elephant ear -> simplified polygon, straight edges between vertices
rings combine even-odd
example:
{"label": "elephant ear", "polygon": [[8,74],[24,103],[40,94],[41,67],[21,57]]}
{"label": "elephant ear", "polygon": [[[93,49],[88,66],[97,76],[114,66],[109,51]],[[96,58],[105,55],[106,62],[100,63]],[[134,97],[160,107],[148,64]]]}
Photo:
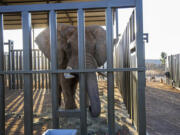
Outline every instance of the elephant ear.
{"label": "elephant ear", "polygon": [[36,37],[35,42],[38,46],[39,48],[49,60],[50,58],[50,39],[49,28],[47,28],[44,30]]}
{"label": "elephant ear", "polygon": [[106,53],[106,32],[102,27],[95,25],[91,26],[86,27],[89,29],[93,36],[95,40],[95,56],[96,62],[97,60],[98,67],[102,66],[105,62],[107,58]]}
{"label": "elephant ear", "polygon": [[[49,28],[47,28],[41,32],[36,38],[35,41],[39,48],[50,61],[50,33]],[[57,50],[58,54],[57,52],[58,56],[57,55],[58,68],[60,68],[61,69],[66,67],[65,63],[66,64],[67,64],[63,49],[62,48],[59,41],[60,34],[58,32],[57,35],[57,40],[58,38],[57,45]]]}

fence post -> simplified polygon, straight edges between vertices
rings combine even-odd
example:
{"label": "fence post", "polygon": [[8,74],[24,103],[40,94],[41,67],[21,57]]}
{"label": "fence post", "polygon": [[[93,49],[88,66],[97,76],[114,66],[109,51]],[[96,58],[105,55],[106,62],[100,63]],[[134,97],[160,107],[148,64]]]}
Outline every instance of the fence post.
{"label": "fence post", "polygon": [[[32,135],[33,133],[33,104],[32,95],[33,97],[32,90],[32,74],[24,74],[24,125],[24,134],[27,135]],[[28,11],[24,11],[23,13],[22,11],[22,17],[23,35],[23,67],[25,71],[30,71],[32,70],[32,66],[31,43],[31,16],[29,12]]]}
{"label": "fence post", "polygon": [[[146,135],[146,120],[145,103],[145,71],[138,71],[137,77],[138,81],[137,86],[137,114],[138,118],[137,129],[139,133],[139,135]],[[145,54],[143,38],[143,15],[142,4],[142,0],[136,0],[136,34],[136,43],[137,63],[137,67],[144,67],[145,69]]]}
{"label": "fence post", "polygon": [[[12,59],[11,71],[14,71],[15,69],[14,64],[15,66],[14,62],[14,58],[15,60],[14,55],[14,48],[13,44],[9,45],[11,46],[11,61]],[[15,89],[15,74],[12,74],[12,79],[11,84],[12,84],[11,88],[14,89]]]}
{"label": "fence post", "polygon": [[[85,39],[84,26],[84,13],[83,9],[79,9],[78,12],[78,54],[79,52],[78,58],[79,68],[80,70],[85,69],[85,43],[84,45],[85,40],[84,37]],[[87,118],[86,105],[86,101],[85,96],[86,98],[85,86],[86,88],[85,83],[85,73],[80,73],[80,106],[81,112],[80,116],[81,126],[81,135],[87,135],[87,124],[86,120]]]}
{"label": "fence post", "polygon": [[[49,20],[50,36],[50,43],[51,65],[51,70],[57,70],[57,29],[56,16],[56,12],[52,10],[51,12],[50,10],[49,16]],[[59,97],[57,93],[58,93],[57,90],[57,74],[51,74],[51,84],[52,88],[51,86],[52,94],[52,114],[53,128],[58,128],[59,126],[59,122],[58,107],[59,107],[58,104],[59,103],[58,98]]]}
{"label": "fence post", "polygon": [[[8,57],[8,69],[10,72],[11,68],[11,42],[12,41],[8,40],[8,54],[9,52]],[[9,86],[9,90],[11,86],[11,75],[10,74],[8,75],[9,79],[8,82]]]}
{"label": "fence post", "polygon": [[[1,74],[0,77],[0,135],[5,135],[5,97],[4,82],[4,75]],[[3,52],[4,48],[3,35],[3,14],[0,14],[0,71],[3,71],[4,69],[4,63],[3,58],[4,50]]]}
{"label": "fence post", "polygon": [[[107,81],[108,97],[108,130],[110,135],[115,135],[114,114],[114,79],[113,72],[107,72]],[[107,67],[108,69],[112,69],[113,67],[113,24],[112,20],[113,22],[112,15],[112,10],[111,8],[107,8],[106,11],[106,30],[107,28],[106,35],[107,57]]]}

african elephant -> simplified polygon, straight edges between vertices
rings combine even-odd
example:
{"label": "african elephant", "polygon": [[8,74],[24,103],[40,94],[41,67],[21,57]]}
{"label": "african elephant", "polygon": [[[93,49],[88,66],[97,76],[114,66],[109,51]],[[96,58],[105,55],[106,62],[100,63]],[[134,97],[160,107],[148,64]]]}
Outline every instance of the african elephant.
{"label": "african elephant", "polygon": [[[58,68],[61,69],[78,69],[78,36],[77,27],[71,25],[61,24],[57,24],[57,40],[58,64]],[[90,68],[96,68],[102,66],[106,60],[106,33],[105,31],[102,27],[95,25],[91,26],[89,26],[85,27],[85,41],[86,55],[85,64],[87,69]],[[72,73],[74,74],[60,74],[58,80],[59,78],[60,84],[60,93],[62,89],[62,91],[65,99],[65,101],[66,108],[75,108],[75,101],[74,96],[76,87],[78,80],[78,74]],[[86,77],[87,91],[90,102],[90,108],[89,108],[92,116],[95,117],[99,116],[100,112],[101,112],[101,108],[98,89],[98,85],[97,80],[96,73],[90,72],[92,73],[86,73]],[[36,43],[38,44],[40,50],[49,58],[50,58],[50,54],[49,52],[50,48],[49,41],[49,29],[47,29],[40,33],[36,39]],[[69,78],[70,75],[70,80]]]}

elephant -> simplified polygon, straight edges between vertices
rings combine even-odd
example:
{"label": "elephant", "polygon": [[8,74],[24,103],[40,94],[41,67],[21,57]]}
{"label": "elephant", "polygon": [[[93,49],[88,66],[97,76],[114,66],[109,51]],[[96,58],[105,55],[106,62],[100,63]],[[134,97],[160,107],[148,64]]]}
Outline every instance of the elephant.
{"label": "elephant", "polygon": [[[78,28],[75,26],[70,25],[66,24],[62,24],[58,23],[57,26],[57,50],[58,54],[57,58],[58,64],[58,69],[78,69]],[[106,59],[106,31],[101,27],[97,25],[93,25],[89,26],[85,26],[85,65],[86,69],[94,68],[92,69],[94,69],[101,66],[105,63]],[[60,73],[58,77],[59,85],[59,93],[63,92],[64,100],[66,109],[71,109],[76,108],[74,96],[77,85],[79,79],[79,75],[76,73],[68,74],[70,73]],[[101,107],[98,88],[98,84],[96,74],[95,72],[90,72],[86,73],[86,87],[88,96],[90,103],[89,110],[91,114],[94,118],[99,116],[101,111]],[[50,58],[50,54],[49,49],[50,51],[49,34],[49,29],[47,28],[38,35],[35,41],[39,47],[40,50],[49,58]]]}

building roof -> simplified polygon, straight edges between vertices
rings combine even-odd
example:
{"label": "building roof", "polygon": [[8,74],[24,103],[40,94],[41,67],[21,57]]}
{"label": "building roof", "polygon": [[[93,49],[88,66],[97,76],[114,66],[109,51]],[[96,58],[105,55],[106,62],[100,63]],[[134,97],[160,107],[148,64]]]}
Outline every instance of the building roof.
{"label": "building roof", "polygon": [[[96,1],[94,0],[1,0],[0,2],[0,6],[17,5],[37,4],[58,3],[73,2],[77,2]],[[94,24],[101,25],[105,25],[105,9],[93,9],[89,10],[85,10],[85,25],[90,25]],[[22,28],[21,23],[21,13],[5,13],[4,16],[4,29],[18,29]],[[57,22],[60,23],[64,23],[68,24],[77,25],[77,11],[73,10],[69,11],[66,10],[62,11],[57,11]],[[37,28],[47,27],[48,25],[49,19],[48,12],[33,12],[31,13],[32,23],[32,27]]]}

